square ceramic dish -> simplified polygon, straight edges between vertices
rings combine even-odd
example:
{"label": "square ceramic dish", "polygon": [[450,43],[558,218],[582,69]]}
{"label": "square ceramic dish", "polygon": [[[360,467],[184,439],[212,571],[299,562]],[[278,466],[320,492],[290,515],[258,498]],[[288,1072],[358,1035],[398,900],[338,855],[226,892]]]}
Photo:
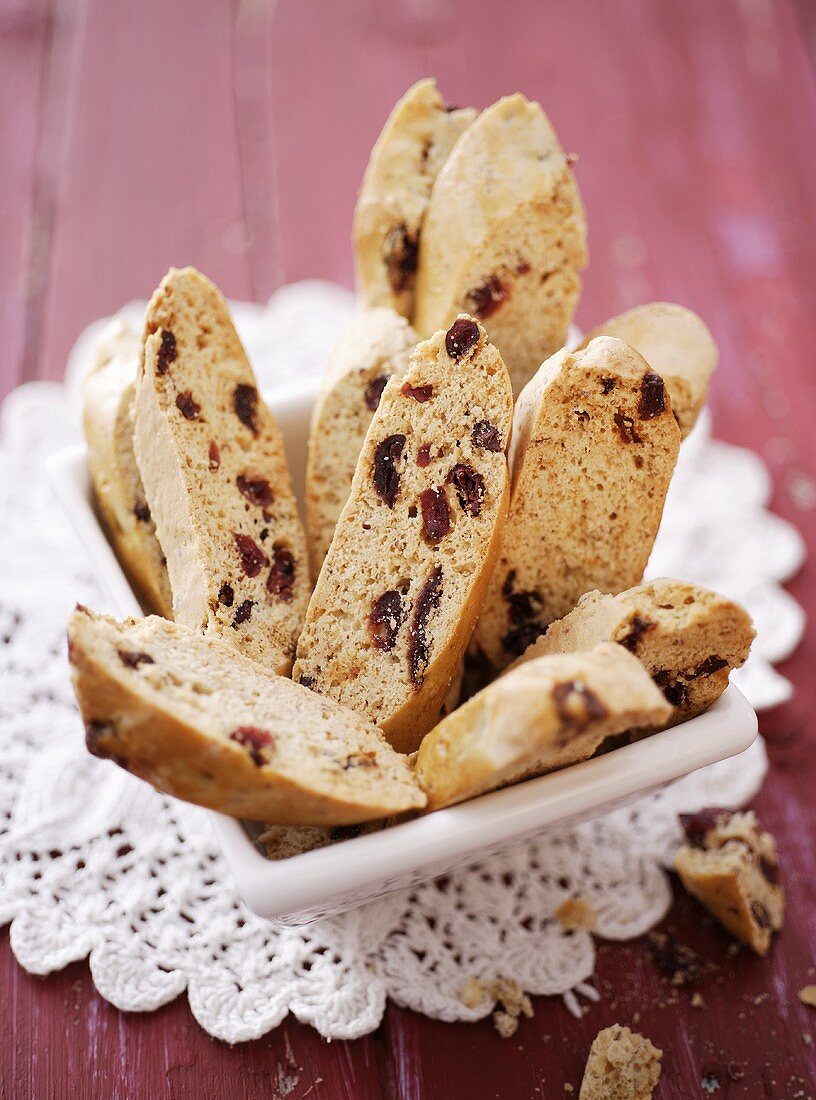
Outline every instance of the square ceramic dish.
{"label": "square ceramic dish", "polygon": [[[211,821],[241,896],[258,915],[298,925],[343,911],[529,839],[550,828],[588,818],[638,797],[698,768],[746,750],[757,736],[756,714],[733,684],[708,713],[674,728],[568,768],[387,829],[279,861],[262,857],[243,822],[212,812]],[[48,467],[63,506],[92,561],[96,573],[121,616],[143,613],[97,519],[89,478],[85,446],[79,445],[53,454]],[[296,491],[302,500],[309,420],[318,382],[311,379],[280,386],[265,395],[283,433]]]}

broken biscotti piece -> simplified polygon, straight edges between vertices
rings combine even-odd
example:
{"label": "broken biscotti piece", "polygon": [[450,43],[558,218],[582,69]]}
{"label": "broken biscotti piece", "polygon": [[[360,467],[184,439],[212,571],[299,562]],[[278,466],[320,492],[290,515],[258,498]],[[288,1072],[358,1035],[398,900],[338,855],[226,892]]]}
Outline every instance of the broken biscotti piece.
{"label": "broken biscotti piece", "polygon": [[83,422],[88,451],[89,471],[102,523],[117,555],[141,603],[151,611],[172,619],[172,597],[163,553],[158,541],[134,454],[133,434],[134,422],[133,399],[140,352],[140,337],[126,320],[114,317],[101,335],[92,367],[83,382]]}
{"label": "broken biscotti piece", "polygon": [[463,310],[484,321],[508,368],[516,395],[547,357],[563,345],[580,293],[580,271],[587,263],[585,214],[568,156],[564,154],[552,126],[539,105],[518,94],[502,99],[483,112],[457,143],[435,182],[420,243],[414,324],[421,337],[447,325]]}
{"label": "broken biscotti piece", "polygon": [[707,396],[709,380],[717,365],[719,355],[717,346],[708,328],[699,316],[683,306],[664,302],[655,302],[635,308],[609,320],[592,331],[582,346],[597,336],[605,335],[618,338],[635,348],[663,379],[670,394],[673,413],[684,437],[691,431]]}
{"label": "broken biscotti piece", "polygon": [[410,352],[417,343],[417,337],[405,318],[388,308],[360,309],[332,352],[326,375],[311,418],[306,477],[306,521],[311,572],[316,578],[332,539],[337,521],[348,496],[363,441],[388,378],[406,370]]}
{"label": "broken biscotti piece", "polygon": [[233,326],[225,300],[216,287],[195,269],[170,270],[146,310],[143,365],[137,385],[135,451],[148,502],[167,561],[176,622],[223,638],[244,654],[278,673],[288,673],[310,591],[304,532],[299,520],[281,434],[257,390],[255,377]]}
{"label": "broken biscotti piece", "polygon": [[636,351],[621,341],[602,336],[579,353],[562,350],[545,363],[517,400],[511,456],[512,484],[510,511],[498,560],[474,636],[474,648],[479,649],[494,668],[502,668],[517,657],[556,620],[568,613],[586,591],[620,592],[641,581],[661,519],[665,498],[678,455],[680,435],[663,382]]}
{"label": "broken biscotti piece", "polygon": [[731,934],[761,955],[767,954],[773,933],[782,927],[784,916],[784,890],[780,884],[775,840],[772,835],[762,831],[753,811],[733,812],[723,809],[705,809],[693,814],[680,815],[687,841],[676,856],[675,867],[686,890],[698,899]]}
{"label": "broken biscotti piece", "polygon": [[579,1100],[650,1100],[660,1077],[662,1051],[654,1046],[649,1040],[621,1025],[613,1025],[598,1033],[591,1046],[579,1095]]}
{"label": "broken biscotti piece", "polygon": [[371,306],[390,306],[411,320],[414,310],[414,292],[418,249],[433,182],[458,138],[477,116],[473,108],[449,108],[440,95],[433,79],[424,79],[411,87],[394,108],[372,150],[355,208],[353,238],[358,287],[364,304]]}
{"label": "broken biscotti piece", "polygon": [[415,773],[428,798],[429,811],[589,758],[604,738],[635,726],[664,722],[671,709],[639,661],[620,647],[607,642],[588,652],[546,657],[526,663],[492,683],[440,722],[422,741],[415,763]]}
{"label": "broken biscotti piece", "polygon": [[399,751],[411,752],[439,718],[449,687],[459,668],[496,555],[507,506],[508,478],[506,455],[512,420],[512,397],[509,379],[498,351],[475,320],[462,315],[450,328],[416,347],[406,374],[388,381],[364,441],[350,493],[315,588],[299,642],[293,677],[318,692],[330,695],[376,722]]}
{"label": "broken biscotti piece", "polygon": [[382,820],[360,824],[337,826],[291,826],[267,824],[257,838],[257,843],[263,847],[267,858],[277,861],[339,843],[372,832],[380,831],[384,826]]}
{"label": "broken biscotti piece", "polygon": [[236,817],[294,825],[353,824],[420,807],[425,801],[405,760],[393,751],[374,725],[329,699],[323,698],[239,655],[220,638],[206,637],[157,617],[119,622],[79,607],[69,620],[68,637],[74,689],[85,725],[87,747],[94,755],[109,758],[163,792]]}
{"label": "broken biscotti piece", "polygon": [[634,587],[613,597],[593,590],[582,597],[574,611],[555,623],[528,648],[516,664],[550,654],[581,651],[605,641],[616,642],[636,655],[673,707],[670,726],[687,720],[707,710],[726,689],[730,672],[745,664],[755,632],[747,612],[738,604],[717,593],[692,583],[669,579],[657,579]]}

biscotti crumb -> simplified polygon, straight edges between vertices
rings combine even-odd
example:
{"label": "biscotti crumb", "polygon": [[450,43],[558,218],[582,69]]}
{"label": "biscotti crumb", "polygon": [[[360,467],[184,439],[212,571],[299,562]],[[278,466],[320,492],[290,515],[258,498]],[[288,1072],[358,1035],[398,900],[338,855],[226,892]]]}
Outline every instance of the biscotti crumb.
{"label": "biscotti crumb", "polygon": [[500,977],[494,980],[470,979],[460,993],[460,1002],[467,1008],[475,1009],[489,1001],[499,1006],[493,1014],[493,1021],[497,1031],[502,1038],[509,1038],[517,1031],[520,1016],[531,1018],[535,1012],[529,997],[515,980]]}
{"label": "biscotti crumb", "polygon": [[816,985],[810,985],[803,987],[799,992],[799,1000],[807,1006],[816,1008]]}
{"label": "biscotti crumb", "polygon": [[564,928],[571,931],[592,931],[597,923],[597,912],[590,903],[579,897],[573,897],[565,900],[554,913],[556,917]]}
{"label": "biscotti crumb", "polygon": [[706,1005],[704,998],[699,992],[695,992],[692,996],[690,1000],[691,1007],[695,1008],[704,1009]]}
{"label": "biscotti crumb", "polygon": [[579,1095],[579,1100],[650,1100],[659,1078],[662,1051],[654,1046],[649,1040],[621,1025],[614,1025],[599,1032],[592,1044],[589,1054]]}

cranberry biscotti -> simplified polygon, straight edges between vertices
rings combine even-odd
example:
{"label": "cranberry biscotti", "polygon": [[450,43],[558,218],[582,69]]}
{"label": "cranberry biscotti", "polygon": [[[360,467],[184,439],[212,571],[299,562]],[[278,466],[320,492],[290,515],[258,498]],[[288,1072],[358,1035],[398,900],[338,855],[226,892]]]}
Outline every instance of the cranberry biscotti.
{"label": "cranberry biscotti", "polygon": [[93,365],[83,381],[83,422],[88,451],[89,470],[102,523],[121,563],[142,605],[167,618],[172,618],[172,598],[164,556],[158,541],[135,458],[133,439],[134,418],[133,403],[140,348],[139,335],[125,320],[118,318],[112,320],[101,336]]}
{"label": "cranberry biscotti", "polygon": [[516,394],[549,355],[565,344],[568,327],[580,296],[580,272],[587,262],[585,214],[568,158],[540,106],[514,94],[486,109],[459,140],[436,178],[420,242],[414,323],[421,337],[448,325],[461,310],[484,320],[507,366]]}
{"label": "cranberry biscotti", "polygon": [[414,289],[418,248],[433,183],[456,141],[476,117],[476,110],[451,108],[442,99],[433,79],[425,79],[412,86],[394,108],[372,150],[355,209],[353,235],[358,288],[364,303],[370,306],[390,306],[411,320],[414,310]]}
{"label": "cranberry biscotti", "polygon": [[88,750],[100,757],[111,759],[163,792],[236,817],[287,825],[353,824],[420,807],[426,802],[405,760],[393,751],[375,726],[330,699],[323,698],[241,656],[218,637],[209,638],[157,617],[119,622],[79,607],[69,621],[68,638],[74,688],[85,725]]}
{"label": "cranberry biscotti", "polygon": [[222,295],[210,281],[192,268],[170,271],[153,296],[146,313],[143,358],[136,396],[135,452],[148,503],[167,562],[176,622],[221,637],[274,672],[288,673],[309,596],[309,579],[304,533],[299,519],[280,431],[257,391],[256,381]]}
{"label": "cranberry biscotti", "polygon": [[521,394],[516,405],[512,454],[512,498],[500,554],[474,636],[474,644],[495,668],[503,668],[522,653],[551,623],[569,612],[587,590],[619,592],[640,582],[658,529],[681,437],[663,382],[636,351],[619,340],[601,336],[581,352],[562,350],[545,363]]}
{"label": "cranberry biscotti", "polygon": [[306,475],[306,524],[312,576],[317,576],[333,536],[337,521],[348,496],[361,447],[385,385],[391,376],[401,374],[407,367],[410,352],[417,343],[416,334],[403,316],[388,308],[360,309],[332,352],[326,375],[311,418]]}
{"label": "cranberry biscotti", "polygon": [[400,751],[412,751],[437,719],[467,644],[496,555],[507,508],[508,478],[506,454],[512,423],[512,397],[509,379],[501,357],[480,325],[464,315],[443,331],[416,347],[405,375],[389,380],[365,438],[352,486],[315,588],[298,645],[293,678],[369,716]]}

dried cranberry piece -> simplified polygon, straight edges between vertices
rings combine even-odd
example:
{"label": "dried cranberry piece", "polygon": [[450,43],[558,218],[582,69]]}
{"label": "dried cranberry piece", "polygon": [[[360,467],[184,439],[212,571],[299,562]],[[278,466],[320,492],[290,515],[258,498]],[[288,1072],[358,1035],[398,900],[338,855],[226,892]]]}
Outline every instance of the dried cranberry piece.
{"label": "dried cranberry piece", "polygon": [[342,766],[344,770],[360,767],[375,767],[377,762],[375,751],[359,751],[349,754]]}
{"label": "dried cranberry piece", "polygon": [[376,411],[379,405],[383,391],[388,381],[390,376],[386,375],[381,375],[369,382],[364,391],[364,400],[367,408],[371,411]]}
{"label": "dried cranberry piece", "polygon": [[232,607],[234,600],[234,588],[228,583],[223,583],[219,592],[219,603],[224,606],[228,607]]}
{"label": "dried cranberry piece", "polygon": [[177,353],[176,340],[173,332],[168,330],[162,330],[160,347],[157,354],[156,369],[160,375],[166,374],[171,364],[177,360]]}
{"label": "dried cranberry piece", "polygon": [[580,680],[570,680],[555,685],[551,693],[559,719],[567,726],[570,732],[581,732],[593,721],[601,720],[607,716],[608,710],[595,693]]}
{"label": "dried cranberry piece", "polygon": [[439,607],[442,595],[442,568],[437,564],[430,572],[416,601],[412,618],[409,626],[407,654],[409,677],[416,690],[422,685],[430,656],[430,641],[427,636],[428,622],[433,611]]}
{"label": "dried cranberry piece", "polygon": [[759,868],[761,873],[768,883],[772,885],[778,885],[780,876],[778,865],[762,855],[759,860]]}
{"label": "dried cranberry piece", "polygon": [[250,757],[255,765],[261,767],[265,762],[260,750],[266,748],[274,748],[274,738],[269,732],[254,726],[247,725],[238,727],[229,734],[229,738],[248,750]]}
{"label": "dried cranberry piece", "polygon": [[135,517],[142,522],[148,522],[151,518],[151,514],[148,505],[144,502],[137,502],[133,509]]}
{"label": "dried cranberry piece", "polygon": [[437,541],[449,533],[451,525],[449,507],[444,489],[433,487],[422,491],[419,497],[424,530],[429,539]]}
{"label": "dried cranberry piece", "polygon": [[258,546],[250,536],[241,533],[233,532],[234,541],[240,556],[242,569],[248,577],[254,577],[258,575],[263,567],[269,564],[269,559],[262,549]]}
{"label": "dried cranberry piece", "polygon": [[601,380],[602,391],[604,395],[608,395],[611,391],[615,389],[617,385],[617,379],[613,377],[602,377]]}
{"label": "dried cranberry piece", "polygon": [[185,391],[178,394],[175,401],[176,406],[181,412],[184,417],[189,420],[193,420],[197,419],[201,411],[199,404],[194,399],[189,391]]}
{"label": "dried cranberry piece", "polygon": [[137,652],[120,649],[117,651],[122,664],[131,669],[138,669],[141,664],[155,664],[154,659],[149,654],[142,652]]}
{"label": "dried cranberry piece", "polygon": [[400,223],[390,230],[383,243],[382,254],[391,287],[396,295],[412,287],[414,282],[418,257],[418,242],[416,236],[410,233],[404,223]]}
{"label": "dried cranberry piece", "polygon": [[234,629],[245,622],[250,620],[254,601],[246,598],[236,610],[231,624]]}
{"label": "dried cranberry piece", "polygon": [[687,685],[679,679],[670,670],[661,670],[654,673],[652,678],[661,691],[668,702],[673,706],[678,707],[684,704],[688,699]]}
{"label": "dried cranberry piece", "polygon": [[634,421],[632,417],[627,416],[619,409],[614,415],[613,419],[620,438],[626,444],[642,444],[642,439],[637,432],[634,426]]}
{"label": "dried cranberry piece", "polygon": [[416,463],[419,468],[426,468],[431,462],[430,452],[431,444],[425,444],[420,446],[417,452]]}
{"label": "dried cranberry piece", "polygon": [[705,835],[721,822],[730,816],[729,810],[709,806],[694,813],[679,814],[679,820],[689,844],[696,848],[705,848]]}
{"label": "dried cranberry piece", "polygon": [[446,334],[445,341],[447,353],[453,360],[458,360],[469,352],[479,342],[479,327],[475,321],[467,317],[458,317]]}
{"label": "dried cranberry piece", "polygon": [[707,658],[694,669],[689,678],[694,679],[701,677],[708,676],[726,667],[729,663],[724,659],[716,655],[712,655]]}
{"label": "dried cranberry piece", "polygon": [[538,622],[537,617],[541,604],[540,596],[533,590],[515,590],[516,569],[508,572],[502,587],[502,594],[508,606],[508,619],[511,627],[502,639],[502,644],[506,652],[517,656],[522,654],[546,629],[546,625]]}
{"label": "dried cranberry piece", "polygon": [[358,837],[362,834],[364,826],[360,824],[356,825],[342,826],[333,827],[330,832],[330,842],[340,842]]}
{"label": "dried cranberry piece", "polygon": [[369,616],[369,628],[374,647],[387,653],[393,649],[403,618],[403,596],[399,591],[389,590],[382,594],[374,603]]}
{"label": "dried cranberry piece", "polygon": [[238,475],[236,482],[238,488],[242,495],[252,504],[258,506],[268,506],[273,502],[274,496],[269,481],[263,478],[249,478],[244,475]]}
{"label": "dried cranberry piece", "polygon": [[469,465],[460,463],[455,465],[448,474],[447,480],[455,489],[460,505],[465,513],[475,518],[480,514],[485,492],[484,480],[480,474]]}
{"label": "dried cranberry piece", "polygon": [[401,395],[412,398],[420,403],[425,403],[432,397],[434,392],[432,384],[422,384],[415,387],[406,382],[401,388]]}
{"label": "dried cranberry piece", "polygon": [[750,904],[750,909],[756,923],[763,930],[771,928],[771,921],[769,912],[766,906],[761,902],[757,900],[752,900]]}
{"label": "dried cranberry piece", "polygon": [[295,580],[295,559],[291,551],[276,543],[273,547],[272,553],[273,557],[272,566],[266,582],[267,592],[277,596],[284,602],[288,602],[292,599]]}
{"label": "dried cranberry piece", "polygon": [[112,760],[121,766],[126,767],[124,760],[113,753],[107,748],[102,746],[101,742],[103,738],[116,737],[116,729],[114,723],[92,720],[85,723],[85,743],[88,752],[101,759]]}
{"label": "dried cranberry piece", "polygon": [[374,456],[373,477],[374,488],[380,498],[387,504],[389,508],[393,508],[399,492],[400,476],[395,464],[400,460],[407,436],[400,434],[396,434],[388,437],[377,445]]}
{"label": "dried cranberry piece", "polygon": [[638,407],[638,417],[642,420],[651,420],[665,412],[666,407],[665,394],[665,388],[663,380],[659,375],[652,371],[647,371],[644,375],[641,383]]}
{"label": "dried cranberry piece", "polygon": [[517,275],[524,275],[529,273],[531,269],[531,266],[529,262],[525,260],[521,260],[517,265],[515,270]]}
{"label": "dried cranberry piece", "polygon": [[652,621],[634,614],[630,621],[628,633],[622,638],[618,640],[619,644],[623,646],[633,653],[636,651],[639,641],[643,634],[655,628],[656,624]]}
{"label": "dried cranberry piece", "polygon": [[221,458],[220,450],[217,444],[213,440],[209,446],[208,460],[209,470],[214,472],[220,468]]}
{"label": "dried cranberry piece", "polygon": [[233,407],[238,418],[255,436],[258,432],[257,417],[258,393],[256,387],[246,384],[238,384],[233,393]]}
{"label": "dried cranberry piece", "polygon": [[313,689],[316,682],[315,678],[313,676],[306,674],[299,675],[299,677],[297,682],[308,689]]}
{"label": "dried cranberry piece", "polygon": [[493,275],[483,284],[470,290],[466,295],[465,303],[469,311],[481,319],[486,319],[498,311],[508,296],[509,290],[505,283],[497,276]]}
{"label": "dried cranberry piece", "polygon": [[481,420],[474,425],[471,434],[471,439],[474,446],[494,453],[499,453],[502,449],[502,444],[500,432],[497,427],[487,420]]}

